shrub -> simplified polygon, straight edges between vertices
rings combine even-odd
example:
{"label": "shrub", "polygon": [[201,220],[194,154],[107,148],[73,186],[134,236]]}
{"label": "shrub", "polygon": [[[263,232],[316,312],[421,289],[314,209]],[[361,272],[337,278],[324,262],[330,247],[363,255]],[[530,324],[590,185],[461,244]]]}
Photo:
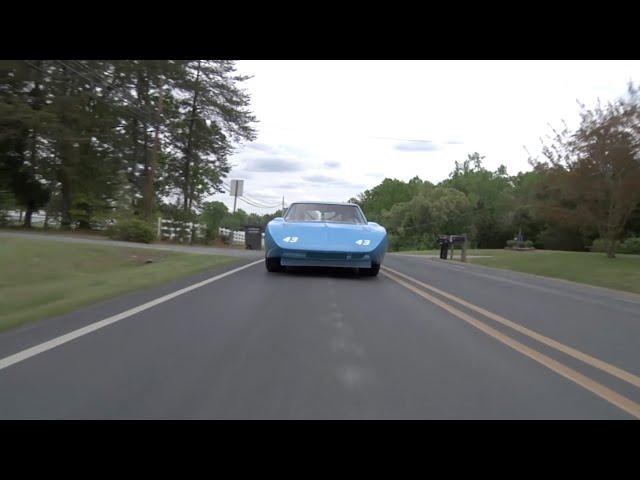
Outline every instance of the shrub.
{"label": "shrub", "polygon": [[529,240],[524,241],[512,240],[507,240],[506,244],[508,248],[531,248],[534,246],[533,242]]}
{"label": "shrub", "polygon": [[[616,243],[615,250],[616,253],[631,254],[640,254],[640,237],[629,237],[621,243]],[[589,249],[593,252],[605,252],[605,243],[602,239],[598,239],[594,240],[592,245]]]}
{"label": "shrub", "polygon": [[633,254],[640,254],[640,237],[629,237],[621,244],[619,249],[620,253]]}
{"label": "shrub", "polygon": [[108,234],[110,238],[119,240],[143,243],[151,243],[155,238],[155,229],[151,224],[140,219],[134,218],[120,220],[113,226],[108,229]]}
{"label": "shrub", "polygon": [[590,248],[591,253],[592,252],[596,252],[600,253],[605,252],[605,243],[603,239],[598,238],[593,241],[593,242]]}

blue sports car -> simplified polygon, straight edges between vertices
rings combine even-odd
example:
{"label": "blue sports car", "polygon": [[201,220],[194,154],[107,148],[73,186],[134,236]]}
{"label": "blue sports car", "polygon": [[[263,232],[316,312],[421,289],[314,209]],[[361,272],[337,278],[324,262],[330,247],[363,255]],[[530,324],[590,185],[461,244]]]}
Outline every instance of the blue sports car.
{"label": "blue sports car", "polygon": [[266,269],[270,272],[278,271],[290,266],[358,268],[360,275],[377,276],[387,248],[388,240],[385,228],[374,222],[368,222],[358,205],[346,203],[332,203],[298,202],[291,205],[287,210],[284,217],[278,217],[268,223],[265,233],[265,259]]}

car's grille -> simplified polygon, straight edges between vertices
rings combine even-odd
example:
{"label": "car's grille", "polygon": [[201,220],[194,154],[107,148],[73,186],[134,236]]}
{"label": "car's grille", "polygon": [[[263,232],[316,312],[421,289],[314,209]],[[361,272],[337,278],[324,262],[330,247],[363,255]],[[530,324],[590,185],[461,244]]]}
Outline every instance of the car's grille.
{"label": "car's grille", "polygon": [[323,260],[346,260],[347,255],[342,253],[320,252],[306,252],[306,258],[310,259]]}
{"label": "car's grille", "polygon": [[365,254],[358,253],[350,254],[343,253],[323,252],[306,252],[306,259],[323,260],[359,260],[364,258]]}

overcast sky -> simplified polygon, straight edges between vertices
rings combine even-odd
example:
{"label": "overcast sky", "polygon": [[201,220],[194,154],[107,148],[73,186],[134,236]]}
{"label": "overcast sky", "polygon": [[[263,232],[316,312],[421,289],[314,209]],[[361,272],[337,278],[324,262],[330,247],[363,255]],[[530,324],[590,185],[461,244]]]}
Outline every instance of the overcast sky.
{"label": "overcast sky", "polygon": [[[414,176],[436,183],[446,178],[456,162],[476,151],[485,156],[484,165],[493,170],[503,163],[511,175],[529,169],[527,148],[534,156],[540,152],[540,138],[551,132],[549,124],[559,127],[563,119],[571,126],[577,125],[579,108],[577,99],[591,107],[599,98],[603,101],[611,100],[625,93],[628,81],[640,81],[640,61],[238,61],[238,73],[254,76],[243,85],[251,96],[252,110],[259,121],[257,139],[240,147],[231,160],[233,167],[229,179],[244,179],[244,195],[266,204],[277,204],[284,194],[286,204],[302,200],[346,201],[388,177],[407,180]],[[269,213],[276,209],[256,209],[238,200],[238,206],[249,212]],[[229,195],[217,194],[211,199],[224,201],[231,209],[234,201]]]}

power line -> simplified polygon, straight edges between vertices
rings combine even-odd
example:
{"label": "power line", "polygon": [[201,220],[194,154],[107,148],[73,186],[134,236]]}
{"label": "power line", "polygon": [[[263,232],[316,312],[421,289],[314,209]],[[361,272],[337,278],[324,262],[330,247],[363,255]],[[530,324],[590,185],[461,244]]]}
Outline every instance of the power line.
{"label": "power line", "polygon": [[[237,198],[243,198],[246,203],[250,204],[259,208],[275,208],[281,205],[279,201],[277,204],[269,205],[265,204],[265,202],[259,201],[245,195],[242,195]],[[231,191],[230,186],[223,181],[222,182],[223,187],[229,194]]]}
{"label": "power line", "polygon": [[[142,123],[155,124],[158,120],[148,112],[139,107],[130,104],[126,102],[121,98],[119,100],[127,107],[130,109],[129,113],[136,119]],[[92,85],[95,90],[96,82],[90,78],[87,77],[66,63],[58,60],[54,60],[58,63],[73,73],[83,78]],[[24,59],[24,62],[32,68],[46,75],[50,73]],[[101,100],[106,103],[108,102],[99,96],[95,96],[93,93],[89,93],[90,97],[97,100]],[[101,82],[98,82],[103,89],[108,90],[108,86]],[[83,66],[87,69],[90,67]]]}
{"label": "power line", "polygon": [[270,210],[277,207],[271,207],[261,206],[255,205],[249,202],[242,197],[238,197],[240,200],[250,205],[256,207],[254,208],[268,209]]}
{"label": "power line", "polygon": [[[244,196],[237,196],[240,200],[247,204],[256,207],[254,208],[268,209],[272,209],[281,206],[280,203],[273,205],[266,205],[243,195]],[[230,187],[222,181],[222,186],[227,193],[231,193]]]}
{"label": "power line", "polygon": [[85,79],[90,84],[95,88],[95,82],[88,78],[84,75],[80,73],[69,65],[59,60],[53,60],[63,66],[65,68],[72,71],[73,72],[77,75]]}
{"label": "power line", "polygon": [[261,206],[267,208],[275,208],[279,206],[280,206],[280,202],[277,203],[272,205],[268,205],[262,202],[259,202],[252,199],[243,195],[244,196],[240,196],[240,198],[243,198],[249,202],[254,204],[257,206]]}
{"label": "power line", "polygon": [[37,66],[27,60],[24,60],[24,62],[32,68],[46,75],[48,72]]}
{"label": "power line", "polygon": [[[133,103],[127,103],[120,97],[120,101],[130,108],[133,115],[137,119],[144,122],[155,124],[158,120],[150,113],[134,104],[135,100],[126,90],[120,89],[117,91],[128,100]],[[93,77],[93,79],[88,78],[62,61],[56,60],[56,61],[72,71],[86,80],[95,88],[96,84],[97,84],[105,90],[111,90],[110,86],[106,85],[106,80],[101,76],[80,61],[72,60],[73,64],[77,66],[79,65],[83,67],[87,73]]]}
{"label": "power line", "polygon": [[243,195],[244,196],[240,196],[240,198],[243,198],[251,203],[257,204],[255,205],[257,206],[261,206],[267,208],[275,208],[279,206],[280,206],[280,202],[277,203],[272,205],[268,205],[263,202],[256,201],[253,199],[249,197],[247,197]]}

